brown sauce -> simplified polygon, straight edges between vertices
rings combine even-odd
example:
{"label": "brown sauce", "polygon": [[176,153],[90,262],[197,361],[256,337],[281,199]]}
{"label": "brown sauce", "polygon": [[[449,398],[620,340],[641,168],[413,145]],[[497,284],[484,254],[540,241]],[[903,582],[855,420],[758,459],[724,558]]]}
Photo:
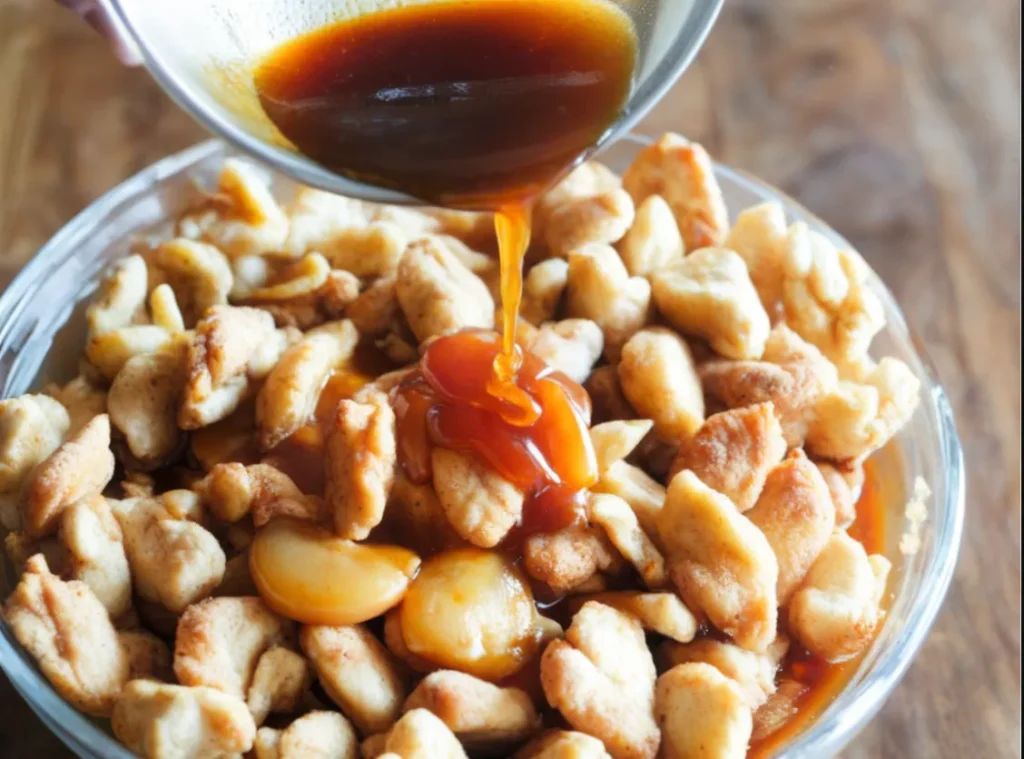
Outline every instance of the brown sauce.
{"label": "brown sauce", "polygon": [[379,11],[318,29],[280,46],[257,67],[254,78],[263,111],[297,150],[337,173],[401,190],[427,201],[457,208],[495,210],[501,267],[502,342],[478,333],[445,338],[428,349],[421,371],[399,390],[399,440],[404,471],[415,483],[429,478],[429,448],[439,446],[472,452],[529,493],[522,530],[554,529],[575,520],[581,509],[580,492],[596,480],[596,466],[588,435],[589,399],[579,386],[516,349],[515,330],[522,286],[522,263],[530,238],[532,201],[586,154],[620,113],[630,90],[637,46],[630,18],[607,0],[497,0],[469,3],[450,0]]}

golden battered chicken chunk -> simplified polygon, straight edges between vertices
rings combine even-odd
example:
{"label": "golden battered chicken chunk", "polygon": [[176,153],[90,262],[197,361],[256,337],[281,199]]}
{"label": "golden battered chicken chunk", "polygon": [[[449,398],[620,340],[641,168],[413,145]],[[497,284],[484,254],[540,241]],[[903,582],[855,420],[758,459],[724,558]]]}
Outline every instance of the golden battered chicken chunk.
{"label": "golden battered chicken chunk", "polygon": [[568,283],[568,261],[557,258],[551,258],[534,265],[527,272],[524,279],[520,317],[533,325],[538,326],[555,318],[559,305]]}
{"label": "golden battered chicken chunk", "polygon": [[262,653],[258,660],[247,691],[246,702],[256,724],[261,725],[270,713],[286,713],[298,711],[302,697],[308,690],[312,682],[310,667],[303,656],[283,646],[273,646]]}
{"label": "golden battered chicken chunk", "polygon": [[21,526],[20,503],[23,489],[34,469],[57,449],[69,428],[70,422],[68,413],[62,405],[54,399],[44,395],[27,394],[19,397],[0,401],[0,525],[9,530],[16,530]]}
{"label": "golden battered chicken chunk", "polygon": [[596,195],[568,199],[554,207],[546,218],[544,226],[545,243],[551,254],[558,257],[565,257],[572,251],[586,244],[613,244],[621,240],[633,224],[635,211],[632,199],[626,191],[619,187]]}
{"label": "golden battered chicken chunk", "polygon": [[570,600],[570,608],[578,608],[589,601],[595,601],[633,616],[640,622],[644,629],[666,637],[674,641],[689,642],[696,636],[698,629],[698,620],[673,592],[614,591],[610,591],[575,597]]}
{"label": "golden battered chicken chunk", "polygon": [[450,670],[441,670],[427,675],[416,687],[404,702],[404,712],[421,708],[430,711],[444,722],[469,752],[499,755],[537,733],[541,725],[540,717],[529,696],[525,691],[512,687],[501,687],[461,672]]}
{"label": "golden battered chicken chunk", "polygon": [[203,600],[188,607],[179,619],[175,638],[174,670],[179,682],[184,685],[214,688],[244,700],[259,659],[264,651],[288,638],[294,627],[293,623],[275,614],[257,597],[222,597]]}
{"label": "golden battered chicken chunk", "polygon": [[830,538],[835,526],[835,508],[827,486],[819,471],[801,450],[797,449],[769,472],[757,503],[746,515],[763,533],[774,551],[778,564],[777,599],[780,606],[785,606]]}
{"label": "golden battered chicken chunk", "polygon": [[758,528],[739,512],[729,499],[706,486],[688,469],[674,477],[668,489],[665,505],[657,518],[658,531],[665,549],[672,579],[689,607],[703,612],[717,628],[729,635],[741,646],[749,650],[764,651],[775,637],[777,614],[776,586],[778,575],[778,565],[770,545]]}
{"label": "golden battered chicken chunk", "polygon": [[514,485],[472,455],[436,447],[431,454],[434,488],[441,506],[450,524],[461,537],[474,545],[487,548],[497,545],[520,519],[525,495]]}
{"label": "golden battered chicken chunk", "polygon": [[660,195],[671,208],[687,250],[720,244],[728,229],[728,216],[723,197],[714,174],[713,163],[703,147],[676,134],[668,133],[655,143],[642,149],[622,177],[623,185],[637,204],[641,203],[651,195]]}
{"label": "golden battered chicken chunk", "polygon": [[572,319],[543,324],[532,337],[526,340],[527,350],[545,361],[548,365],[562,372],[575,382],[582,383],[587,379],[594,365],[600,358],[604,344],[604,334],[597,323],[588,319]]}
{"label": "golden battered chicken chunk", "polygon": [[26,483],[22,507],[22,517],[27,532],[32,536],[40,537],[52,534],[57,530],[61,515],[70,505],[83,498],[101,493],[109,482],[114,473],[114,457],[110,450],[110,420],[105,414],[96,417],[37,466]]}
{"label": "golden battered chicken chunk", "polygon": [[129,671],[128,680],[151,679],[166,682],[172,681],[174,677],[172,666],[172,651],[163,640],[152,633],[141,630],[122,630],[117,633],[120,644],[127,658]]}
{"label": "golden battered chicken chunk", "polygon": [[374,736],[363,742],[362,749],[363,757],[371,759],[466,759],[466,753],[456,737],[441,720],[426,709],[413,709],[401,717],[382,739]]}
{"label": "golden battered chicken chunk", "polygon": [[611,759],[602,742],[594,737],[578,731],[554,730],[545,733],[529,743],[514,755],[514,759]]}
{"label": "golden battered chicken chunk", "polygon": [[620,561],[616,550],[600,528],[583,525],[574,525],[552,533],[536,533],[526,539],[523,550],[523,569],[533,578],[545,583],[557,592],[563,593],[572,591],[599,572],[616,568]]}
{"label": "golden battered chicken chunk", "polygon": [[405,686],[395,662],[384,646],[366,628],[357,625],[348,627],[304,626],[301,632],[302,649],[314,667],[320,682],[329,696],[364,734],[382,732],[394,723],[400,712],[405,693]]}
{"label": "golden battered chicken chunk", "polygon": [[260,728],[257,733],[255,744],[256,759],[359,759],[359,742],[355,731],[341,714],[327,711],[313,711],[297,719],[284,729]]}
{"label": "golden battered chicken chunk", "polygon": [[104,606],[112,619],[116,620],[130,610],[132,587],[131,576],[124,548],[122,531],[106,499],[99,494],[75,502],[62,513],[58,537],[67,550],[68,576],[87,585]]}
{"label": "golden battered chicken chunk", "polygon": [[546,698],[574,728],[600,739],[615,759],[654,758],[658,750],[659,735],[653,714],[654,665],[639,622],[631,616],[591,601],[581,608],[566,631],[565,640],[555,640],[548,645],[541,659],[541,680]]}
{"label": "golden battered chicken chunk", "polygon": [[103,605],[86,584],[78,581],[65,582],[51,573],[42,554],[28,559],[24,574],[3,608],[3,616],[13,635],[30,654],[55,689],[76,708],[91,715],[109,716],[115,700],[128,678],[128,660]]}
{"label": "golden battered chicken chunk", "polygon": [[611,542],[619,552],[636,570],[646,587],[654,589],[665,587],[669,584],[668,575],[664,558],[650,537],[641,529],[638,519],[628,503],[618,496],[609,494],[592,494],[588,503],[591,521],[603,529]]}
{"label": "golden battered chicken chunk", "polygon": [[708,418],[693,437],[682,443],[670,469],[670,477],[683,470],[689,469],[706,485],[728,497],[741,512],[748,511],[757,500],[769,471],[786,453],[786,443],[772,403],[767,402],[714,414]]}
{"label": "golden battered chicken chunk", "polygon": [[658,678],[655,703],[655,710],[662,737],[662,756],[666,759],[745,759],[752,730],[752,713],[738,687],[714,667],[704,663],[688,663],[675,667]]}
{"label": "golden battered chicken chunk", "polygon": [[880,555],[868,556],[863,546],[844,533],[838,532],[833,535],[812,566],[799,590],[792,597],[789,610],[789,628],[794,637],[810,650],[830,661],[842,660],[859,652],[869,645],[884,615],[881,604],[891,563]]}
{"label": "golden battered chicken chunk", "polygon": [[666,671],[682,664],[698,662],[712,665],[736,684],[751,709],[758,709],[775,691],[775,677],[781,660],[788,649],[788,640],[778,636],[765,652],[759,653],[745,650],[733,644],[708,638],[681,643],[666,641],[659,647],[656,659],[659,666]]}
{"label": "golden battered chicken chunk", "polygon": [[630,274],[634,276],[651,276],[660,270],[676,265],[684,258],[684,243],[671,208],[659,194],[648,195],[637,207],[634,222],[618,246],[620,255]]}
{"label": "golden battered chicken chunk", "polygon": [[116,701],[111,719],[111,726],[116,737],[129,749],[145,759],[233,759],[252,748],[256,727],[244,703],[236,697],[211,688],[174,685],[139,678],[128,683]]}
{"label": "golden battered chicken chunk", "polygon": [[394,478],[397,459],[395,417],[388,398],[382,391],[363,393],[360,400],[342,400],[336,409],[326,441],[326,501],[334,519],[335,531],[342,537],[357,540],[364,539],[373,527],[380,523]]}

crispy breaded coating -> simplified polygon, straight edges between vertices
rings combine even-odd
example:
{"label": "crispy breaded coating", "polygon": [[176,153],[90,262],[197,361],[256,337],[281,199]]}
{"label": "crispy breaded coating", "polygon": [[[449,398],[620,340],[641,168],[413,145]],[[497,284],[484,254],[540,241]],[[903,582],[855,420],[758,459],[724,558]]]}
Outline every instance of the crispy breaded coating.
{"label": "crispy breaded coating", "polygon": [[600,327],[594,322],[588,319],[566,319],[561,321],[544,324],[530,337],[525,340],[525,348],[552,367],[562,372],[575,382],[582,383],[587,379],[594,365],[600,358],[604,344],[604,336]]}
{"label": "crispy breaded coating", "polygon": [[175,638],[174,670],[179,682],[184,685],[211,687],[244,700],[260,657],[267,649],[287,639],[294,631],[294,624],[271,611],[259,597],[220,597],[203,600],[188,607],[179,619]]}
{"label": "crispy breaded coating", "polygon": [[246,702],[256,724],[261,725],[270,713],[287,713],[296,711],[299,707],[300,699],[308,690],[312,682],[312,674],[309,666],[303,656],[285,647],[276,646],[268,649],[260,655],[247,690]]}
{"label": "crispy breaded coating", "polygon": [[335,530],[339,536],[356,540],[365,539],[373,527],[380,523],[394,478],[397,458],[395,416],[387,395],[379,391],[362,393],[359,401],[346,399],[340,402],[332,420],[333,424],[326,438],[326,501],[334,519]]}
{"label": "crispy breaded coating", "polygon": [[525,495],[488,465],[478,460],[472,455],[442,448],[434,448],[431,454],[434,488],[449,523],[462,538],[479,547],[488,548],[497,545],[520,519]]}
{"label": "crispy breaded coating", "polygon": [[621,240],[633,224],[635,211],[632,199],[626,191],[616,187],[600,194],[568,199],[554,207],[547,216],[544,225],[544,240],[551,255],[561,258],[566,256],[572,251],[588,243],[613,244]]}
{"label": "crispy breaded coating", "polygon": [[150,290],[165,282],[172,288],[186,327],[191,327],[206,316],[211,307],[226,304],[233,285],[233,276],[230,264],[221,251],[212,245],[183,238],[175,238],[158,245],[148,256]]}
{"label": "crispy breaded coating", "polygon": [[269,728],[260,728],[257,732],[255,744],[256,759],[359,759],[359,742],[355,731],[342,715],[328,711],[313,711],[297,719],[282,731]]}
{"label": "crispy breaded coating", "polygon": [[173,680],[172,657],[171,650],[163,640],[150,632],[141,629],[117,631],[118,639],[127,659],[129,671],[128,680],[151,679],[167,682]]}
{"label": "crispy breaded coating", "polygon": [[392,487],[381,528],[389,539],[400,545],[407,546],[420,555],[430,554],[439,549],[457,547],[465,543],[449,522],[432,484],[416,485],[399,472]]}
{"label": "crispy breaded coating", "polygon": [[215,537],[200,525],[188,520],[176,518],[156,499],[139,498],[110,503],[123,532],[125,553],[128,559],[135,591],[141,598],[158,603],[173,613],[180,613],[189,605],[209,595],[219,584],[225,572],[225,554]]}
{"label": "crispy breaded coating", "polygon": [[780,635],[765,652],[759,653],[745,650],[733,644],[708,638],[682,643],[667,640],[658,647],[656,661],[660,668],[667,671],[681,664],[700,662],[712,665],[724,675],[736,683],[751,709],[758,709],[775,691],[775,677],[781,661],[788,649],[788,640]]}
{"label": "crispy breaded coating", "polygon": [[593,488],[595,492],[612,494],[622,498],[633,510],[642,529],[657,544],[660,540],[657,528],[657,516],[663,507],[666,496],[666,488],[641,469],[624,461],[618,461],[602,473],[598,482]]}
{"label": "crispy breaded coating", "polygon": [[592,494],[588,502],[591,521],[601,527],[622,556],[634,567],[646,587],[654,589],[665,587],[670,583],[664,558],[649,536],[642,530],[635,514],[627,502],[618,496],[609,494]]}
{"label": "crispy breaded coating", "polygon": [[107,390],[98,387],[87,377],[80,374],[62,386],[53,383],[44,388],[44,393],[59,402],[66,410],[70,420],[67,434],[75,434],[87,423],[96,416],[107,412]]}
{"label": "crispy breaded coating", "polygon": [[784,456],[787,448],[782,429],[774,412],[774,405],[770,401],[711,415],[693,437],[682,443],[670,469],[670,478],[680,471],[689,469],[708,486],[729,497],[741,512],[748,511],[756,502],[768,473]]}
{"label": "crispy breaded coating", "polygon": [[66,575],[71,559],[66,546],[56,537],[33,539],[23,532],[10,532],[4,538],[4,551],[16,575],[24,573],[28,560],[37,554],[41,554],[45,559],[48,566],[54,574],[62,577]]}
{"label": "crispy breaded coating", "polygon": [[13,635],[29,653],[55,689],[76,708],[91,715],[109,716],[115,699],[128,678],[128,661],[104,607],[87,585],[78,581],[65,582],[51,573],[42,554],[29,559],[19,583],[3,607],[3,616]]}
{"label": "crispy breaded coating", "polygon": [[394,275],[388,275],[377,279],[364,290],[359,295],[345,310],[345,317],[353,323],[361,335],[379,336],[387,332],[395,320],[402,316],[396,290],[396,279]]}
{"label": "crispy breaded coating", "polygon": [[650,276],[663,269],[679,263],[684,257],[684,244],[671,208],[660,195],[652,194],[645,198],[637,207],[634,222],[618,246],[620,255],[630,274],[634,276]]}
{"label": "crispy breaded coating", "polygon": [[151,319],[154,325],[161,327],[171,332],[180,332],[185,330],[184,318],[177,303],[177,299],[172,288],[167,283],[158,285],[149,295],[149,304]]}
{"label": "crispy breaded coating", "polygon": [[811,249],[806,223],[798,222],[787,228],[784,208],[778,201],[769,201],[744,209],[738,215],[723,245],[740,255],[746,264],[750,277],[764,307],[774,323],[781,314],[784,285],[788,279],[800,279],[806,277],[811,268]]}
{"label": "crispy breaded coating", "polygon": [[613,591],[609,591],[571,598],[570,608],[578,608],[588,601],[595,601],[635,617],[645,629],[667,637],[673,641],[686,642],[693,640],[698,630],[698,620],[674,592]]}
{"label": "crispy breaded coating", "polygon": [[574,728],[599,738],[615,759],[652,758],[657,754],[659,735],[653,716],[654,665],[639,622],[630,616],[598,603],[591,602],[584,605],[574,617],[564,640],[555,640],[549,644],[541,659],[541,681],[547,701],[559,711]]}
{"label": "crispy breaded coating", "polygon": [[179,451],[184,441],[176,422],[178,402],[186,380],[186,343],[176,340],[156,351],[136,356],[127,361],[112,382],[107,400],[107,407],[111,422],[123,435],[133,458],[148,468],[154,468],[166,462]]}
{"label": "crispy breaded coating", "polygon": [[115,703],[111,723],[114,734],[129,750],[146,759],[233,759],[252,748],[256,727],[242,700],[214,689],[167,684],[139,678],[128,683]]}
{"label": "crispy breaded coating", "polygon": [[780,606],[785,606],[830,538],[835,526],[835,508],[827,486],[819,471],[800,449],[796,449],[769,473],[757,503],[746,515],[762,531],[775,554],[778,565],[777,599]]}
{"label": "crispy breaded coating", "polygon": [[39,465],[26,482],[22,513],[25,529],[31,536],[40,537],[53,534],[57,529],[61,515],[66,508],[82,498],[101,493],[112,477],[115,463],[110,447],[110,423],[107,415],[99,415],[64,443]]}
{"label": "crispy breaded coating", "polygon": [[86,317],[90,337],[100,335],[129,325],[142,323],[146,317],[145,308],[147,293],[147,270],[145,261],[139,254],[132,254],[114,263],[105,274],[97,294],[86,310]]}
{"label": "crispy breaded coating", "polygon": [[520,318],[536,326],[554,319],[557,314],[559,305],[568,283],[568,261],[558,258],[550,258],[534,265],[526,272],[523,283],[522,301],[520,307]]}
{"label": "crispy breaded coating", "polygon": [[566,311],[569,316],[590,319],[600,326],[604,335],[604,356],[613,362],[618,360],[623,344],[647,322],[651,299],[651,285],[645,278],[630,276],[617,252],[607,244],[592,243],[573,249],[568,255],[569,262],[566,299]]}
{"label": "crispy breaded coating", "polygon": [[792,597],[789,610],[789,628],[794,637],[811,651],[830,661],[842,660],[859,652],[869,645],[884,615],[881,604],[891,563],[880,555],[868,556],[863,546],[844,533],[838,531],[830,539],[815,561],[799,590]]}
{"label": "crispy breaded coating", "polygon": [[533,578],[547,584],[556,592],[564,593],[572,590],[593,576],[596,572],[610,570],[620,561],[616,550],[600,528],[583,525],[574,525],[552,533],[536,533],[528,537],[524,543],[522,557],[524,570]]}
{"label": "crispy breaded coating", "polygon": [[722,356],[734,359],[756,359],[761,357],[770,329],[769,319],[749,278],[745,264],[738,254],[725,248],[702,248],[688,255],[675,265],[660,269],[652,275],[652,294],[659,311],[681,333],[703,338]]}
{"label": "crispy breaded coating", "polygon": [[770,545],[760,530],[740,513],[728,498],[706,486],[692,472],[685,470],[674,477],[669,486],[665,504],[656,521],[672,578],[688,607],[704,612],[715,626],[748,650],[763,651],[775,637],[777,614],[776,584],[778,575],[778,566]]}
{"label": "crispy breaded coating", "polygon": [[687,250],[720,244],[728,229],[727,209],[715,176],[712,161],[702,146],[673,133],[667,133],[657,142],[640,151],[622,177],[623,185],[638,205],[650,195],[661,195],[671,208]]}
{"label": "crispy breaded coating", "polygon": [[514,755],[514,759],[611,759],[602,742],[594,737],[578,731],[551,730],[530,742]]}
{"label": "crispy breaded coating", "polygon": [[232,462],[215,465],[205,477],[193,485],[193,489],[203,504],[219,521],[233,524],[252,512],[256,526],[261,526],[277,515],[294,516],[307,513],[313,515],[324,509],[319,498],[304,495],[288,476],[275,467],[264,463],[248,465]]}
{"label": "crispy breaded coating", "polygon": [[885,445],[911,418],[919,402],[920,381],[901,360],[886,357],[869,373],[862,384],[843,381],[831,392],[820,398],[814,408],[813,417],[807,436],[807,450],[815,456],[836,461],[859,460]]}
{"label": "crispy breaded coating", "polygon": [[258,361],[261,352],[268,350],[268,346],[282,348],[281,341],[275,329],[273,319],[266,311],[245,307],[220,306],[211,309],[198,324],[188,350],[187,377],[178,415],[178,425],[185,430],[197,429],[224,418],[237,408],[249,389],[250,364]]}
{"label": "crispy breaded coating", "polygon": [[9,530],[16,530],[21,526],[20,503],[23,488],[35,468],[52,454],[60,445],[70,425],[68,413],[59,402],[45,395],[26,394],[22,396],[0,401],[0,525]]}
{"label": "crispy breaded coating", "polygon": [[705,394],[732,409],[771,401],[788,446],[795,447],[803,443],[816,402],[836,386],[836,369],[815,347],[804,341],[785,325],[777,325],[768,336],[762,361],[729,361],[715,360],[702,364],[698,371]]}
{"label": "crispy breaded coating", "polygon": [[412,330],[420,342],[429,338],[470,327],[494,328],[494,301],[485,283],[466,267],[450,249],[433,238],[425,238],[410,243],[399,265],[396,281],[397,298]]}
{"label": "crispy breaded coating", "polygon": [[398,717],[405,694],[405,686],[394,661],[384,646],[365,627],[356,625],[347,627],[305,626],[301,630],[300,641],[304,652],[312,664],[322,686],[330,697],[364,734],[386,731]]}
{"label": "crispy breaded coating", "polygon": [[857,517],[856,507],[861,495],[865,479],[865,470],[862,462],[852,461],[839,465],[823,462],[816,462],[817,467],[823,478],[830,493],[835,510],[835,524],[838,529],[846,529]]}
{"label": "crispy breaded coating", "polygon": [[745,759],[752,729],[752,712],[736,685],[711,665],[699,663],[680,664],[657,679],[655,710],[662,737],[662,756],[666,759]]}
{"label": "crispy breaded coating", "polygon": [[847,368],[854,369],[866,356],[873,338],[885,325],[885,313],[879,298],[868,286],[866,281],[870,270],[859,254],[851,250],[840,250],[825,236],[813,231],[807,234],[811,260],[809,271],[803,278],[789,278],[784,281],[783,300],[786,322],[802,337],[816,346],[839,367],[841,376],[851,379],[860,379],[847,374]]}
{"label": "crispy breaded coating", "polygon": [[381,741],[376,735],[364,741],[362,748],[363,756],[379,759],[466,759],[466,753],[455,736],[440,719],[425,709],[413,709],[401,717]]}
{"label": "crispy breaded coating", "polygon": [[361,227],[350,227],[340,231],[326,244],[320,248],[334,267],[348,271],[359,277],[375,277],[394,273],[410,240],[409,232],[398,224],[386,221],[376,221]]}
{"label": "crispy breaded coating", "polygon": [[124,549],[122,531],[103,495],[94,495],[72,504],[60,516],[59,539],[67,549],[69,577],[87,584],[114,620],[130,610],[132,588],[130,572]]}
{"label": "crispy breaded coating", "polygon": [[646,418],[635,420],[616,420],[593,425],[590,429],[590,436],[597,459],[599,472],[604,472],[616,463],[628,456],[651,430],[654,423]]}
{"label": "crispy breaded coating", "polygon": [[314,294],[326,283],[331,270],[331,264],[319,253],[309,253],[275,273],[266,283],[245,293],[245,300],[253,304],[292,304],[301,299],[304,303],[306,297]]}
{"label": "crispy breaded coating", "polygon": [[333,370],[352,355],[359,337],[353,324],[347,320],[332,324],[332,329],[321,327],[284,352],[266,379],[256,399],[256,418],[259,429],[259,439],[262,450],[269,450],[289,436],[313,416],[322,387]]}
{"label": "crispy breaded coating", "polygon": [[540,729],[541,719],[528,694],[518,688],[498,686],[461,672],[450,670],[440,670],[426,676],[406,699],[402,710],[406,712],[420,708],[430,711],[444,722],[467,750],[477,754],[499,755],[534,735]]}
{"label": "crispy breaded coating", "polygon": [[257,255],[270,252],[281,252],[289,231],[288,219],[274,198],[265,172],[250,162],[235,158],[227,158],[224,162],[215,192],[198,208],[179,219],[178,232],[185,237],[204,240],[215,245],[230,256]]}
{"label": "crispy breaded coating", "polygon": [[704,419],[704,397],[691,352],[686,342],[672,331],[661,327],[650,327],[637,332],[623,347],[618,372],[624,394],[639,416],[653,420],[656,434],[664,440],[677,441],[686,439],[700,427]]}
{"label": "crispy breaded coating", "polygon": [[175,340],[175,335],[164,328],[152,325],[129,325],[90,338],[85,347],[84,356],[90,375],[97,376],[106,382],[112,382],[124,365],[133,357],[159,350]]}

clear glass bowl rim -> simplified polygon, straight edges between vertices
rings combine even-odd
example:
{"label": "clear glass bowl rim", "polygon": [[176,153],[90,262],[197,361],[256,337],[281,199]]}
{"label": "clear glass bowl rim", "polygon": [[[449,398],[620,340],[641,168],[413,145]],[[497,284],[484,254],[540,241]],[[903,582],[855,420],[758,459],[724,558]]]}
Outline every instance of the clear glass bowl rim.
{"label": "clear glass bowl rim", "polygon": [[[922,405],[929,405],[936,422],[934,443],[941,466],[942,482],[928,483],[942,498],[932,502],[928,517],[929,527],[935,531],[933,550],[927,556],[914,605],[909,609],[903,625],[881,650],[875,644],[849,684],[813,724],[782,748],[776,759],[816,758],[834,755],[869,722],[899,682],[928,634],[941,606],[955,569],[963,530],[965,493],[963,456],[951,405],[920,340],[914,340],[900,309],[888,288],[876,276],[871,288],[882,298],[890,329],[907,336],[913,344],[922,370]],[[74,217],[43,246],[0,296],[0,346],[11,320],[17,318],[25,292],[39,283],[53,267],[74,253],[74,241],[100,227],[112,211],[133,198],[143,197],[154,187],[219,154],[231,154],[231,148],[221,140],[211,139],[159,160],[104,194]],[[16,689],[42,721],[73,751],[83,758],[130,759],[133,755],[94,722],[73,708],[59,696],[11,634],[5,623],[0,622],[0,665]],[[812,224],[816,224],[840,244],[850,244],[796,201],[775,188],[739,170],[716,164],[718,178],[761,196],[773,197]],[[651,141],[648,137],[629,134],[610,147],[632,144],[635,150]]]}

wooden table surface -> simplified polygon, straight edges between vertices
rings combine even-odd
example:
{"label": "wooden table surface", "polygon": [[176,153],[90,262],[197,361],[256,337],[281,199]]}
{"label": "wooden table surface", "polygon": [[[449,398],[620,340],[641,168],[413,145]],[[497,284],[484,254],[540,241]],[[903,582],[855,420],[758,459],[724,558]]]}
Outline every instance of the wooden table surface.
{"label": "wooden table surface", "polygon": [[[719,159],[760,176],[798,198],[855,243],[896,294],[934,361],[956,408],[968,469],[967,526],[960,563],[944,609],[921,653],[882,712],[842,755],[849,758],[1020,757],[1020,433],[1020,5],[1014,0],[726,0],[726,7],[696,63],[644,124],[643,132],[676,130],[701,141]],[[49,0],[0,0],[0,287],[67,220],[103,192],[156,159],[205,137],[200,128],[166,99],[144,71],[121,69],[89,31]],[[0,755],[7,759],[68,756],[0,676]]]}

